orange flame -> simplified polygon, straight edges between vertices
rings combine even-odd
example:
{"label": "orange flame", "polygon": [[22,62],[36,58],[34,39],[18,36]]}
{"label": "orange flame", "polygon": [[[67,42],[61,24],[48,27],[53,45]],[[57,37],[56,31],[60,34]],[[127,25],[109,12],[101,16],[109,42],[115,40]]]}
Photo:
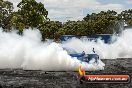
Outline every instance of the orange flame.
{"label": "orange flame", "polygon": [[83,67],[79,66],[79,71],[78,69],[79,73],[80,76],[85,76],[85,70],[81,68]]}

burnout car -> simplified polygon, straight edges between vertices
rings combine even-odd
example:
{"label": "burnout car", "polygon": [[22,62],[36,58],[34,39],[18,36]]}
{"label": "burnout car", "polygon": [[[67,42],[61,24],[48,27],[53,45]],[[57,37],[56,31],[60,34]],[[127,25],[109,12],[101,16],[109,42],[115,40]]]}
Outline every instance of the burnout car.
{"label": "burnout car", "polygon": [[93,52],[95,53],[91,54],[85,54],[85,52],[83,50],[82,53],[78,53],[74,50],[69,48],[64,48],[62,49],[66,50],[71,57],[76,57],[77,59],[88,63],[92,60],[94,60],[95,63],[98,63],[99,57],[100,56],[96,54],[94,50]]}

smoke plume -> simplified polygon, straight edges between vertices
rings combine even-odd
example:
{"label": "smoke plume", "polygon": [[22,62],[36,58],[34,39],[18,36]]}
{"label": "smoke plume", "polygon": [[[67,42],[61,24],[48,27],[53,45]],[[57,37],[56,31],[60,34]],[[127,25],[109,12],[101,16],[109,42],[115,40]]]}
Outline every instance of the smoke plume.
{"label": "smoke plume", "polygon": [[[14,69],[19,68],[21,68],[25,70],[35,70],[54,71],[76,71],[81,64],[86,70],[100,70],[104,69],[104,64],[100,59],[98,64],[92,63],[89,64],[85,62],[82,62],[76,58],[74,58],[70,57],[66,51],[62,48],[62,44],[57,43],[53,42],[49,41],[51,42],[46,41],[44,42],[41,41],[41,35],[39,30],[29,30],[31,29],[24,30],[23,35],[19,35],[15,32],[17,31],[7,32],[3,32],[1,28],[0,31],[0,69],[10,68]],[[81,46],[80,49],[80,51],[84,49],[81,47],[85,47],[86,46]],[[88,46],[90,43],[85,44]],[[79,41],[78,44],[82,41],[77,40]],[[69,45],[68,43],[68,47],[72,47]],[[87,50],[85,49],[85,51],[89,51]],[[73,48],[75,48],[74,46]]]}

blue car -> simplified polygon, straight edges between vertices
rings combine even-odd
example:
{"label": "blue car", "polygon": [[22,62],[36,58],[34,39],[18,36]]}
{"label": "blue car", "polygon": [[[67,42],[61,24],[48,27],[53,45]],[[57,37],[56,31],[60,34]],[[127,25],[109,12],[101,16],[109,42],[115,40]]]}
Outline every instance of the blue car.
{"label": "blue car", "polygon": [[67,48],[62,48],[65,50],[66,50],[71,57],[75,57],[79,60],[89,63],[93,58],[96,64],[97,63],[99,59],[99,55],[95,54],[94,48],[93,50],[94,54],[85,54],[84,50],[82,53],[77,53],[75,50]]}

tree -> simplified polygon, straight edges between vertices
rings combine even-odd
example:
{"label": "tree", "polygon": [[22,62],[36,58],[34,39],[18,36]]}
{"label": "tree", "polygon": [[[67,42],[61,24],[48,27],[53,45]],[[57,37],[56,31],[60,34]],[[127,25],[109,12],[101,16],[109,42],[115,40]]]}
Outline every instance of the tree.
{"label": "tree", "polygon": [[119,13],[119,17],[125,21],[126,22],[128,26],[132,26],[132,9],[127,10],[123,11],[122,11],[120,15]]}
{"label": "tree", "polygon": [[[90,15],[88,14],[87,16],[83,18],[83,20],[89,23],[90,24],[92,25],[90,27],[92,31],[92,34],[102,34],[111,33],[109,34],[113,33],[113,30],[112,30],[116,25],[115,24],[119,21],[119,17],[117,16],[117,12],[116,12],[112,10],[113,11],[107,10],[109,11],[104,12],[106,11],[101,11],[100,13],[96,14],[97,13],[93,13]],[[89,30],[90,29],[86,30],[89,31]]]}
{"label": "tree", "polygon": [[48,18],[47,19],[48,12],[44,7],[44,6],[41,2],[39,3],[34,0],[23,0],[16,6],[19,8],[17,12],[14,12],[12,18],[10,22],[11,25],[20,30],[24,30],[22,29],[30,27],[32,28],[36,27],[37,28],[43,24],[44,24],[45,20],[46,22]]}
{"label": "tree", "polygon": [[62,28],[62,23],[58,21],[48,21],[46,22],[42,25],[39,27],[40,32],[41,31],[43,39],[47,38],[48,39],[56,39],[60,37],[58,36],[62,35],[58,33],[61,33],[60,28]]}
{"label": "tree", "polygon": [[13,4],[11,2],[7,1],[0,0],[0,27],[1,27],[5,28],[6,26],[9,22],[9,16],[13,11]]}

